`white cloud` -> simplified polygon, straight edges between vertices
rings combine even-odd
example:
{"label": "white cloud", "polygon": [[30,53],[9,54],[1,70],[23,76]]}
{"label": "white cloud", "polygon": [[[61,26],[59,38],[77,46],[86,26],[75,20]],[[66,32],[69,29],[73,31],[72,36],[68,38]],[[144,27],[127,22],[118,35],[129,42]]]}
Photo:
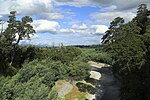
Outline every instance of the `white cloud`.
{"label": "white cloud", "polygon": [[102,34],[106,32],[108,28],[106,25],[89,25],[83,24],[79,25],[75,24],[71,26],[73,27],[69,29],[61,29],[56,33],[74,33],[87,34]]}
{"label": "white cloud", "polygon": [[51,20],[63,19],[65,17],[58,12],[54,12],[52,13],[43,13],[39,14],[39,18],[46,19],[53,19]]}
{"label": "white cloud", "polygon": [[44,40],[46,41],[42,40],[37,40],[39,41],[35,40],[21,40],[19,43],[19,45],[32,45],[45,46],[51,46],[51,42]]}
{"label": "white cloud", "polygon": [[94,29],[94,33],[97,33],[95,34],[100,33],[98,34],[105,33],[108,29],[109,28],[105,25],[92,25],[91,28]]}
{"label": "white cloud", "polygon": [[41,20],[34,20],[32,24],[33,26],[36,31],[36,32],[41,33],[47,32],[52,33],[57,33],[57,32],[60,27],[59,23],[55,21]]}
{"label": "white cloud", "polygon": [[81,1],[75,0],[53,0],[54,4],[57,5],[67,5],[79,7],[86,6],[94,6],[107,5],[113,2],[113,0],[79,0]]}
{"label": "white cloud", "polygon": [[150,1],[148,0],[79,0],[81,1],[75,0],[53,0],[52,2],[56,5],[67,5],[79,7],[86,6],[98,6],[96,7],[103,6],[107,6],[105,5],[109,6],[107,5],[111,6],[114,5],[116,6],[118,10],[124,10],[133,8],[137,8],[138,5],[143,4],[147,4],[150,8]]}
{"label": "white cloud", "polygon": [[84,24],[80,25],[74,24],[72,26],[73,29],[80,30],[86,30],[87,28],[88,27]]}
{"label": "white cloud", "polygon": [[82,23],[81,25],[75,24],[72,25],[72,29],[74,33],[79,33],[86,34],[90,34],[91,31],[89,31],[89,28],[86,24]]}
{"label": "white cloud", "polygon": [[119,16],[119,17],[123,17],[124,18],[126,22],[130,21],[132,18],[136,16],[136,12],[139,5],[142,4],[147,4],[147,5],[150,10],[150,1],[148,0],[112,0],[114,1],[110,4],[108,4],[110,5],[105,7],[103,6],[100,10],[100,12],[98,12],[91,14],[91,17],[97,21],[95,22],[102,24],[106,24],[110,23],[113,19]]}
{"label": "white cloud", "polygon": [[31,40],[32,39],[36,39],[40,37],[36,34],[29,34]]}
{"label": "white cloud", "polygon": [[73,33],[76,32],[72,29],[60,29],[58,33]]}
{"label": "white cloud", "polygon": [[17,11],[18,14],[23,15],[38,15],[36,16],[40,18],[55,19],[61,19],[65,17],[59,12],[59,11],[55,9],[51,0],[0,0],[0,14],[4,15],[9,14],[9,12],[14,10]]}
{"label": "white cloud", "polygon": [[8,23],[4,21],[1,21],[0,24],[1,22],[0,27],[0,31],[4,31],[8,26]]}
{"label": "white cloud", "polygon": [[[31,40],[36,39],[38,38],[38,35],[34,33],[35,34],[29,34],[30,39],[33,39]],[[18,34],[15,34],[15,39],[18,40],[19,36]],[[24,39],[20,41],[31,41],[27,39],[28,38],[22,38]],[[15,42],[16,42],[16,41],[15,40]]]}
{"label": "white cloud", "polygon": [[129,12],[123,11],[125,12],[121,11],[123,12],[119,11],[112,11],[110,12],[98,12],[91,15],[91,17],[97,21],[98,23],[103,24],[107,24],[111,22],[114,18],[119,17],[123,17],[127,23],[129,21],[136,15],[134,12]]}
{"label": "white cloud", "polygon": [[115,1],[117,8],[117,9],[121,10],[125,10],[129,9],[136,8],[139,6],[137,5],[144,4],[148,4],[146,5],[150,7],[150,1],[148,0],[115,0]]}
{"label": "white cloud", "polygon": [[115,5],[111,5],[102,9],[104,11],[112,11],[116,9],[118,7]]}

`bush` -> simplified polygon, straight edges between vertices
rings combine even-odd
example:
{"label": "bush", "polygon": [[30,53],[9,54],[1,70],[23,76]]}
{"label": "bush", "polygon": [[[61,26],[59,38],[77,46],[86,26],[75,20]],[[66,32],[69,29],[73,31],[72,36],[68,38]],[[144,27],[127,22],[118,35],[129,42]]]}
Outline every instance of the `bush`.
{"label": "bush", "polygon": [[18,100],[22,99],[27,100],[48,100],[48,95],[50,90],[58,79],[62,78],[66,73],[64,69],[65,68],[63,64],[59,62],[48,61],[44,60],[40,62],[41,61],[35,60],[27,64],[24,64],[22,69],[20,69],[18,73],[9,80],[3,85],[0,84],[1,88],[0,95],[1,93],[1,98],[2,100],[9,99],[13,99]]}
{"label": "bush", "polygon": [[[89,67],[87,63],[85,62],[77,61],[73,61],[67,64],[64,64],[59,61],[54,61],[50,60],[46,59],[48,60],[43,60],[41,61],[37,60],[33,60],[33,61],[29,63],[25,63],[22,68],[18,71],[18,73],[8,80],[4,81],[5,84],[2,84],[3,81],[0,82],[0,88],[1,88],[0,92],[0,96],[2,100],[9,99],[13,99],[18,100],[22,99],[27,100],[48,100],[49,96],[51,96],[49,93],[51,89],[54,85],[56,81],[60,79],[77,80],[81,80],[85,78],[89,75]],[[81,74],[82,72],[82,76]]]}
{"label": "bush", "polygon": [[89,56],[90,59],[94,61],[103,63],[110,64],[112,63],[112,59],[110,55],[105,52],[101,52],[99,53],[91,53]]}
{"label": "bush", "polygon": [[68,73],[68,79],[73,80],[82,80],[88,77],[89,76],[89,72],[90,68],[88,64],[84,62],[78,61],[74,61],[70,63],[68,69],[67,67]]}
{"label": "bush", "polygon": [[44,56],[50,60],[59,61],[63,63],[68,63],[72,61],[73,61],[73,59],[81,54],[82,52],[79,48],[75,47],[62,47],[58,48],[51,48],[47,51],[43,51],[46,52],[42,54],[45,54],[42,56]]}
{"label": "bush", "polygon": [[[25,63],[21,66],[24,66],[17,72],[18,73],[7,80],[1,81],[0,82],[0,89],[1,87],[0,94],[0,99],[4,100],[6,99],[21,100],[19,99],[30,100],[47,100],[52,97],[49,93],[57,80],[61,79],[74,80],[81,80],[89,76],[89,66],[87,63],[88,60],[79,48],[71,47],[52,48],[48,48],[26,47],[25,48],[17,49],[23,51],[23,54],[27,54],[22,56],[26,58],[25,60],[24,58]],[[18,54],[16,60],[17,58],[19,62],[19,54]],[[51,95],[57,95],[55,93]],[[32,55],[34,56],[32,58],[31,54]]]}

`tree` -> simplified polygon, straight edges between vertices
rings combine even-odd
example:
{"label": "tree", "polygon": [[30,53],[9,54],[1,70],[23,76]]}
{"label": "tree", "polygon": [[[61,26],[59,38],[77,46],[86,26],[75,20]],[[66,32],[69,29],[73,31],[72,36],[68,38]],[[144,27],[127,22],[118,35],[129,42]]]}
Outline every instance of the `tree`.
{"label": "tree", "polygon": [[[3,60],[2,62],[1,62],[3,66],[2,65],[2,69],[5,69],[12,68],[12,66],[15,61],[14,61],[16,53],[16,48],[17,48],[20,41],[21,40],[25,38],[28,39],[30,39],[30,36],[34,34],[32,33],[35,33],[35,31],[32,26],[31,24],[33,20],[32,19],[32,18],[28,16],[22,17],[21,21],[19,20],[17,20],[16,15],[16,11],[11,11],[9,16],[8,17],[8,22],[7,20],[8,25],[6,29],[4,31],[3,27],[3,23],[1,23],[2,27],[0,35],[0,56],[2,56]],[[7,74],[7,71],[6,72]]]}
{"label": "tree", "polygon": [[[29,39],[31,34],[35,33],[35,31],[31,25],[29,24],[34,20],[28,16],[23,17],[21,20],[22,21],[16,20],[16,11],[11,11],[13,12],[10,12],[9,20],[6,22],[8,22],[8,26],[4,32],[4,33],[6,40],[5,42],[12,46],[12,51],[11,62],[10,64],[12,65],[15,55],[15,51],[16,47],[20,41],[21,40],[25,38]],[[18,39],[17,37],[18,35]]]}
{"label": "tree", "polygon": [[[121,82],[121,86],[120,93],[121,100],[150,100],[149,92],[150,90],[150,85],[149,87],[150,81],[150,56],[150,20],[147,16],[147,8],[145,4],[141,4],[138,9],[137,16],[131,21],[127,23],[114,28],[114,30],[112,31],[108,31],[111,33],[109,33],[111,37],[107,40],[109,40],[113,39],[114,40],[108,43],[110,44],[105,46],[104,50],[112,54],[113,61],[113,65],[112,63],[114,73],[120,76],[119,78]],[[106,37],[108,33],[106,31]]]}
{"label": "tree", "polygon": [[142,40],[141,41],[141,37],[138,34],[140,33],[140,29],[137,25],[137,24],[133,22],[128,22],[130,23],[125,24],[119,28],[120,35],[121,34],[125,34],[125,35],[117,39],[117,40],[106,47],[105,46],[104,50],[112,54],[113,56],[113,60],[115,61],[114,63],[114,67],[115,71],[119,74],[125,74],[132,70],[136,69],[138,67],[140,68],[142,65],[140,65],[140,61],[141,63],[142,64],[143,62],[143,60],[141,60],[143,57],[143,53],[145,50],[144,44]]}
{"label": "tree", "polygon": [[4,42],[10,45],[14,45],[15,46],[19,44],[17,43],[21,42],[19,41],[25,38],[29,39],[31,34],[34,35],[32,34],[36,32],[35,31],[31,25],[30,23],[34,22],[33,21],[31,17],[27,16],[23,17],[20,22],[18,19],[17,21],[16,16],[16,11],[11,11],[9,17],[8,21],[6,22],[8,22],[8,26],[4,31],[2,34],[4,36],[5,40]]}
{"label": "tree", "polygon": [[105,44],[109,44],[114,42],[117,37],[117,33],[118,35],[119,33],[117,29],[122,25],[123,25],[124,21],[124,19],[120,17],[118,17],[114,19],[110,24],[109,29],[104,33],[106,33],[102,38],[102,43]]}
{"label": "tree", "polygon": [[132,20],[135,21],[139,24],[137,25],[143,29],[141,31],[140,34],[144,34],[146,30],[147,20],[147,11],[148,13],[147,5],[146,4],[143,4],[139,5],[136,17]]}

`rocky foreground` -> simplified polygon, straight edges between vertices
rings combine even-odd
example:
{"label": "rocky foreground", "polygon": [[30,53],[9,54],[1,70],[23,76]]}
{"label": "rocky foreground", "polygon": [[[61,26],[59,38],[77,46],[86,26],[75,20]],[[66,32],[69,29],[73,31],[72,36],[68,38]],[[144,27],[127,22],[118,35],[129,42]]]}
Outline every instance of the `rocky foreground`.
{"label": "rocky foreground", "polygon": [[90,76],[89,78],[83,81],[79,82],[75,82],[71,83],[63,80],[64,81],[61,81],[57,82],[57,86],[53,87],[58,89],[57,90],[58,96],[64,100],[120,100],[118,96],[119,94],[119,82],[115,79],[113,75],[111,66],[103,63],[98,63],[91,61],[87,62],[89,63],[91,67]]}

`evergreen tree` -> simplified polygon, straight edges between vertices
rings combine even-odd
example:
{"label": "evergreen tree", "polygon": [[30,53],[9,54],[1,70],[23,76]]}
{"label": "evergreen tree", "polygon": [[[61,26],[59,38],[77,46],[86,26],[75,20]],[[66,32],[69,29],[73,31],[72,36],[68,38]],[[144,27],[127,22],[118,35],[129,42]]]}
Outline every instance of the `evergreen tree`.
{"label": "evergreen tree", "polygon": [[109,46],[108,44],[104,49],[106,51],[112,54],[113,61],[113,65],[114,73],[119,75],[121,80],[121,89],[120,94],[121,100],[150,100],[150,85],[149,87],[150,81],[150,55],[150,20],[147,16],[147,6],[144,4],[140,4],[138,10],[137,15],[132,21],[114,28],[113,27],[113,31],[108,30],[110,35],[109,37],[108,33],[107,31],[103,38],[102,38],[104,42],[103,41],[104,45],[106,43],[105,41],[113,39],[113,41],[109,42]]}
{"label": "evergreen tree", "polygon": [[[13,72],[12,70],[16,71],[15,70],[15,69],[13,65],[15,62],[16,52],[18,51],[16,51],[18,47],[18,45],[20,41],[21,40],[25,38],[29,39],[31,35],[31,34],[35,33],[35,31],[32,26],[31,24],[33,20],[28,16],[22,17],[21,21],[16,19],[16,11],[11,11],[9,16],[8,17],[8,22],[7,20],[8,25],[6,29],[4,31],[3,27],[2,27],[0,35],[0,49],[1,63],[2,67],[1,65],[0,71],[8,74],[8,73],[12,74]],[[0,24],[3,26],[3,23]]]}
{"label": "evergreen tree", "polygon": [[124,20],[124,19],[120,17],[118,17],[114,19],[110,24],[109,28],[106,32],[106,33],[102,38],[102,43],[105,44],[109,44],[115,42],[116,37],[117,39],[118,33],[119,35],[118,29],[122,24],[123,26]]}
{"label": "evergreen tree", "polygon": [[134,18],[134,22],[135,21],[139,24],[137,25],[143,29],[141,31],[140,34],[144,34],[146,30],[147,22],[147,11],[148,13],[147,5],[146,4],[142,4],[140,5],[139,5],[136,17]]}

